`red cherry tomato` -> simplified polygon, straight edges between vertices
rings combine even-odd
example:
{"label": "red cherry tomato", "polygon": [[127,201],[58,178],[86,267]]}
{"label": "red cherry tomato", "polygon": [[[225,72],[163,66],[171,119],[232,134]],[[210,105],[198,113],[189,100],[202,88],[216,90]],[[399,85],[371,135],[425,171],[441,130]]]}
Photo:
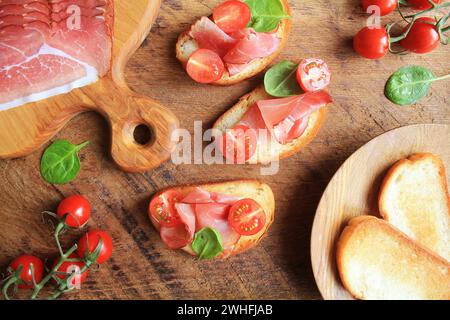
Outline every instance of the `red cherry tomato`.
{"label": "red cherry tomato", "polygon": [[240,1],[233,0],[227,1],[216,7],[213,11],[213,19],[220,29],[229,34],[243,29],[247,26],[251,19],[251,12],[250,7],[245,3]]}
{"label": "red cherry tomato", "polygon": [[243,164],[255,154],[257,146],[257,134],[255,130],[252,130],[248,127],[244,125],[238,125],[231,129],[227,129],[226,132],[218,142],[219,143],[218,147],[225,158],[231,160],[235,164]]}
{"label": "red cherry tomato", "polygon": [[305,92],[310,92],[320,90],[328,86],[331,80],[331,73],[327,64],[323,60],[319,59],[312,58],[301,61],[297,70],[297,80],[301,87]]}
{"label": "red cherry tomato", "polygon": [[365,13],[366,12],[367,12],[368,7],[373,6],[378,6],[380,9],[380,16],[384,16],[389,14],[395,10],[398,4],[398,0],[362,0],[362,7]]}
{"label": "red cherry tomato", "polygon": [[74,195],[64,199],[59,205],[57,211],[58,217],[62,218],[67,215],[65,223],[70,227],[74,228],[78,228],[84,226],[90,218],[91,214],[91,207],[89,201],[81,195]]}
{"label": "red cherry tomato", "polygon": [[266,215],[264,211],[260,205],[255,201],[251,199],[244,199],[238,201],[231,207],[229,215],[228,220],[230,224],[237,233],[241,235],[248,236],[254,235],[261,231],[265,225],[266,221]]}
{"label": "red cherry tomato", "polygon": [[85,234],[79,239],[78,244],[77,254],[81,257],[86,257],[87,249],[90,254],[94,253],[99,243],[100,239],[102,240],[102,244],[98,258],[96,262],[99,264],[101,264],[105,262],[111,257],[113,249],[113,245],[111,237],[104,231],[100,230],[93,230]]}
{"label": "red cherry tomato", "polygon": [[30,289],[34,288],[33,277],[37,284],[42,280],[44,269],[44,264],[42,260],[32,255],[22,255],[11,262],[9,266],[12,272],[17,271],[20,266],[22,266],[22,270],[20,275],[20,279],[26,283],[22,283],[17,286],[21,289]]}
{"label": "red cherry tomato", "polygon": [[366,58],[371,59],[378,59],[386,55],[389,49],[389,38],[387,33],[385,29],[380,27],[371,29],[369,27],[365,27],[358,32],[355,37],[353,41],[353,45],[356,52],[360,55]]}
{"label": "red cherry tomato", "polygon": [[191,78],[197,82],[204,84],[214,82],[220,79],[223,75],[225,71],[225,67],[223,62],[219,55],[212,50],[204,49],[197,49],[190,57],[187,63],[186,68],[187,72]]}
{"label": "red cherry tomato", "polygon": [[150,219],[154,219],[159,225],[166,227],[173,227],[179,225],[181,222],[180,218],[175,208],[175,204],[181,201],[182,197],[181,193],[177,191],[173,190],[168,190],[154,196],[151,201],[149,207],[149,213]]}
{"label": "red cherry tomato", "polygon": [[[69,275],[70,274],[74,272],[81,272],[81,270],[85,265],[86,264],[82,261],[78,262],[66,262],[62,263],[60,267],[56,271],[61,272],[68,273],[68,275],[60,274],[56,274],[57,277],[63,280],[68,279]],[[74,276],[71,281],[72,286],[76,286],[78,284],[82,284],[86,279],[88,275],[88,270],[86,270],[82,273]],[[69,256],[69,259],[81,259],[79,255],[75,253],[74,253]],[[55,260],[53,264],[53,268],[55,267],[59,260]]]}
{"label": "red cherry tomato", "polygon": [[[420,10],[425,10],[431,8],[431,4],[427,1],[429,0],[407,0],[409,4],[413,9]],[[432,1],[436,4],[441,4],[442,2],[442,0],[434,0]]]}
{"label": "red cherry tomato", "polygon": [[400,41],[400,45],[404,48],[412,52],[419,53],[427,53],[432,51],[438,46],[440,41],[440,37],[438,32],[435,26],[436,21],[432,18],[427,17],[423,17],[416,20],[413,25],[406,38]]}

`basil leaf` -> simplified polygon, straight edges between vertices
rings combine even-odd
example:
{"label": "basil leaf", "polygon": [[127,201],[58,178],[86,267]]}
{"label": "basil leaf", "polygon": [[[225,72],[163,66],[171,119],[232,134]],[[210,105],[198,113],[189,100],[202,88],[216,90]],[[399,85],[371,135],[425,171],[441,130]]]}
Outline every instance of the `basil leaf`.
{"label": "basil leaf", "polygon": [[303,93],[298,83],[296,76],[296,71],[299,65],[289,61],[282,61],[268,70],[265,75],[264,82],[266,92],[271,95],[275,97],[285,97],[297,95]]}
{"label": "basil leaf", "polygon": [[89,141],[83,143],[77,146],[65,140],[58,140],[51,144],[45,151],[41,159],[41,163],[40,168],[43,179],[52,184],[65,184],[75,179],[80,169],[80,161],[78,157],[78,152],[83,148],[89,144]]}
{"label": "basil leaf", "polygon": [[436,79],[431,71],[423,67],[417,66],[409,66],[398,69],[389,79],[385,88],[385,96],[392,102],[399,105],[409,105],[415,103],[422,98],[427,95],[431,83],[436,80]]}
{"label": "basil leaf", "polygon": [[212,228],[206,227],[197,232],[195,235],[194,240],[191,246],[193,250],[198,256],[201,259],[212,259],[222,252],[223,250],[221,236],[218,231]]}
{"label": "basil leaf", "polygon": [[251,20],[248,26],[252,28],[258,32],[271,32],[275,30],[278,26],[281,20],[291,18],[286,12],[283,5],[280,0],[245,0],[244,2],[248,4],[251,10]]}

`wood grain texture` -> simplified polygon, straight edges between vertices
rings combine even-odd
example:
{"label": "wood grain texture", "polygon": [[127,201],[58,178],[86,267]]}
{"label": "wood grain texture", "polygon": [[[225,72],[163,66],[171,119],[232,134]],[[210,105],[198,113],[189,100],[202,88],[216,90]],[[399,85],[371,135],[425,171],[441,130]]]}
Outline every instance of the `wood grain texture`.
{"label": "wood grain texture", "polygon": [[350,299],[351,296],[342,285],[337,272],[335,251],[336,247],[336,242],[347,223],[351,218],[361,215],[374,215],[380,217],[378,207],[378,197],[381,183],[390,167],[398,161],[415,153],[430,152],[440,157],[443,161],[446,168],[450,168],[450,125],[427,124],[407,126],[390,131],[374,139],[355,152],[342,166],[337,172],[326,189],[319,204],[314,221],[311,238],[311,256],[313,269],[316,281],[324,299]]}
{"label": "wood grain texture", "polygon": [[[120,171],[108,157],[109,129],[103,118],[94,113],[86,113],[75,118],[54,138],[64,138],[76,143],[91,139],[92,144],[82,152],[82,170],[76,181],[61,187],[50,186],[40,179],[38,166],[42,150],[21,159],[0,161],[0,266],[5,266],[16,256],[24,252],[33,252],[43,258],[57,254],[52,242],[51,230],[41,223],[40,211],[54,209],[63,197],[78,192],[88,196],[94,209],[90,228],[104,228],[113,234],[116,247],[112,260],[90,276],[83,290],[66,296],[67,299],[177,299],[181,298],[250,299],[321,299],[313,277],[310,256],[310,240],[313,218],[321,196],[331,178],[346,158],[369,140],[389,130],[409,124],[426,123],[450,124],[448,81],[434,83],[428,96],[413,107],[400,107],[389,103],[383,96],[384,85],[389,75],[399,67],[409,64],[419,64],[430,68],[437,74],[444,74],[450,69],[449,48],[441,47],[429,55],[388,56],[381,60],[371,61],[360,58],[353,52],[350,39],[364,25],[366,16],[359,10],[358,1],[291,0],[294,17],[290,39],[280,59],[299,59],[305,57],[321,57],[329,63],[333,73],[330,91],[335,99],[323,128],[312,143],[298,154],[282,161],[279,174],[272,176],[260,176],[259,166],[184,165],[180,166],[167,162],[155,170],[141,174],[129,174]],[[175,185],[243,178],[259,178],[273,188],[276,199],[275,220],[267,236],[258,247],[225,261],[199,262],[182,252],[166,250],[147,218],[147,206],[152,194],[162,188]],[[219,0],[165,0],[149,37],[131,59],[126,70],[126,80],[133,90],[156,99],[176,113],[183,127],[193,132],[193,121],[202,120],[206,129],[241,96],[260,85],[262,76],[232,87],[220,88],[199,85],[192,82],[181,68],[173,53],[178,34],[186,29],[196,17],[210,13]],[[78,234],[66,234],[66,244],[78,238]],[[391,17],[382,20],[388,22]]]}
{"label": "wood grain texture", "polygon": [[[0,158],[10,158],[22,156],[33,152],[65,126],[77,114],[90,110],[96,111],[104,116],[110,124],[111,132],[111,153],[112,157],[119,167],[126,171],[133,172],[142,172],[156,167],[169,158],[173,145],[171,141],[171,134],[178,126],[178,120],[173,113],[152,99],[135,93],[128,88],[123,75],[126,63],[148,34],[152,24],[158,13],[161,0],[140,0],[131,2],[124,0],[114,0],[115,16],[112,69],[109,74],[92,85],[74,90],[68,94],[61,95],[5,111],[0,112],[0,142]],[[153,139],[144,145],[137,144],[133,135],[135,127],[142,124],[148,126],[152,131]]]}

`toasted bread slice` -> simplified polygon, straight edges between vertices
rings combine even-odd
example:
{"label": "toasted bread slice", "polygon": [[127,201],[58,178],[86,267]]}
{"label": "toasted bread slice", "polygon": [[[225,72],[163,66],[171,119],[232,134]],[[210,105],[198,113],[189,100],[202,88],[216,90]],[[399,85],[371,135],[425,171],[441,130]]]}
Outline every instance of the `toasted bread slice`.
{"label": "toasted bread slice", "polygon": [[[267,57],[254,60],[246,69],[236,75],[230,76],[226,70],[221,79],[211,84],[227,86],[235,84],[245,80],[254,76],[266,69],[281,52],[286,45],[291,26],[291,19],[283,19],[280,23],[276,33],[277,37],[281,39],[279,48],[274,53]],[[176,44],[176,57],[182,64],[185,67],[191,54],[198,49],[198,47],[194,39],[189,36],[190,28],[180,35]],[[287,0],[281,0],[286,12],[291,16],[291,11]]]}
{"label": "toasted bread slice", "polygon": [[351,294],[360,299],[450,299],[450,265],[442,258],[413,241],[386,221],[370,216],[361,216],[352,219],[342,233],[337,245],[337,265],[341,279],[344,285]]}
{"label": "toasted bread slice", "polygon": [[[325,120],[327,111],[327,107],[323,107],[310,115],[308,125],[304,133],[298,138],[288,144],[282,145],[274,141],[270,141],[270,146],[264,146],[261,150],[261,146],[258,146],[254,156],[250,158],[247,162],[252,164],[259,163],[268,163],[272,161],[282,159],[290,156],[300,151],[305,146],[309,144],[316,136]],[[264,86],[260,86],[241,98],[238,103],[226,112],[214,123],[213,128],[224,132],[237,124],[252,105],[261,100],[268,99],[274,99],[265,91]]]}
{"label": "toasted bread slice", "polygon": [[[173,187],[162,190],[156,196],[162,192],[169,190],[176,190],[186,195],[193,191],[197,187],[210,192],[214,192],[245,198],[250,198],[259,203],[266,213],[266,223],[262,230],[258,233],[252,236],[241,236],[237,243],[234,246],[233,250],[225,252],[217,257],[215,258],[225,258],[240,253],[257,245],[266,234],[274,220],[275,206],[275,200],[274,195],[271,189],[267,184],[254,180],[236,180],[226,182],[212,183],[197,185],[192,185]],[[197,255],[193,251],[190,245],[183,248],[183,250],[193,255]],[[156,220],[151,218],[152,223],[159,232],[160,229],[159,223]]]}
{"label": "toasted bread slice", "polygon": [[413,239],[450,261],[450,206],[447,182],[444,165],[440,158],[432,154],[415,154],[406,159],[398,161],[388,172],[382,185],[379,200],[379,207],[381,215],[392,224]]}

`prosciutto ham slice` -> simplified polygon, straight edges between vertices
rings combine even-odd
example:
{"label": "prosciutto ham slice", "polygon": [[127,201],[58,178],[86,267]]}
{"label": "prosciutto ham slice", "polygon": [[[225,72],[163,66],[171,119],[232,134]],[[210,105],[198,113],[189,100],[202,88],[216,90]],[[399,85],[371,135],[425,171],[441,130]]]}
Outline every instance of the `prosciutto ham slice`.
{"label": "prosciutto ham slice", "polygon": [[70,91],[75,88],[81,87],[96,81],[107,73],[110,67],[112,52],[113,6],[113,0],[0,0],[0,93],[0,111],[27,103],[36,101]]}
{"label": "prosciutto ham slice", "polygon": [[209,192],[201,188],[197,187],[190,193],[183,198],[180,203],[175,204],[176,210],[180,217],[181,223],[174,227],[161,227],[160,232],[161,238],[166,245],[172,249],[180,249],[190,244],[193,240],[195,232],[205,227],[211,227],[218,231],[221,235],[224,250],[231,250],[240,237],[228,223],[228,216],[231,206],[241,198],[237,197],[213,192]]}
{"label": "prosciutto ham slice", "polygon": [[189,36],[195,40],[199,48],[212,50],[218,54],[223,60],[231,76],[241,72],[247,68],[251,62],[258,58],[264,58],[272,54],[279,48],[281,41],[276,35],[276,33],[259,33],[251,28],[247,28],[230,35],[221,30],[212,20],[207,17],[201,17],[190,29]]}
{"label": "prosciutto ham slice", "polygon": [[245,125],[255,130],[262,129],[267,129],[272,137],[280,144],[286,144],[301,136],[307,127],[310,114],[319,109],[332,102],[332,98],[327,92],[323,91],[310,92],[296,96],[278,99],[262,100],[252,105],[237,125]]}

